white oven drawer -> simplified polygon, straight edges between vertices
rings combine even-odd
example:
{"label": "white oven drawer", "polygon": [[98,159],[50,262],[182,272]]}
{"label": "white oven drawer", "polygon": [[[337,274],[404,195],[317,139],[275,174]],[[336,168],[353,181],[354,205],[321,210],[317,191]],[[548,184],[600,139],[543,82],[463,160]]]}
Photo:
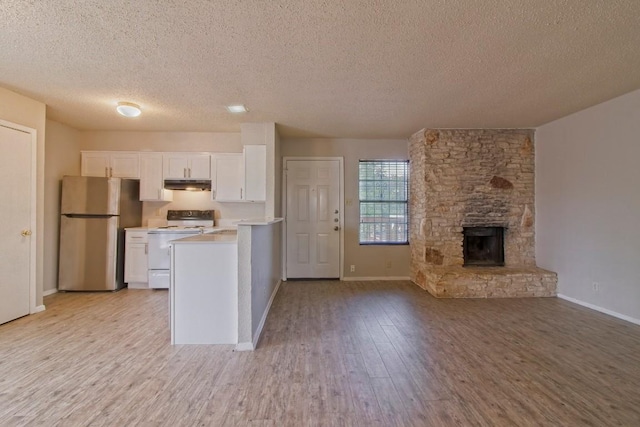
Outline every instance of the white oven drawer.
{"label": "white oven drawer", "polygon": [[149,270],[148,275],[148,284],[149,288],[156,289],[169,289],[170,281],[170,270]]}

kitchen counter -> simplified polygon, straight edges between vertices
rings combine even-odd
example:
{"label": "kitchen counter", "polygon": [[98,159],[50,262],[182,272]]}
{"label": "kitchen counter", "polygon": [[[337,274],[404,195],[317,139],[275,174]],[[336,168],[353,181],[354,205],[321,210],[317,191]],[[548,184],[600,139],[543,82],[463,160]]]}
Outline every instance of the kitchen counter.
{"label": "kitchen counter", "polygon": [[172,245],[181,244],[187,244],[228,243],[237,243],[237,233],[219,232],[215,232],[211,233],[207,233],[193,236],[186,237],[181,239],[175,240],[171,242]]}
{"label": "kitchen counter", "polygon": [[283,221],[283,218],[260,218],[256,219],[251,219],[243,220],[233,223],[239,226],[244,225],[269,225]]}
{"label": "kitchen counter", "polygon": [[[207,227],[208,232],[214,232],[212,233],[223,231],[236,231],[237,227],[234,225],[232,226],[223,226]],[[145,231],[157,229],[160,227],[138,226],[136,227],[126,227],[125,230],[136,231]]]}

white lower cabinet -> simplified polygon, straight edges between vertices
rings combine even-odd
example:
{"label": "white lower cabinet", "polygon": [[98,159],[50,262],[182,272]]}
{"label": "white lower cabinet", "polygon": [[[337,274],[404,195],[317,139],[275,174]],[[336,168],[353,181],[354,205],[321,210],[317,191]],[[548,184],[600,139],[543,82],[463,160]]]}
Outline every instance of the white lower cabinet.
{"label": "white lower cabinet", "polygon": [[125,263],[124,280],[128,287],[134,289],[148,289],[148,263],[147,259],[148,249],[147,230],[126,230],[125,245]]}

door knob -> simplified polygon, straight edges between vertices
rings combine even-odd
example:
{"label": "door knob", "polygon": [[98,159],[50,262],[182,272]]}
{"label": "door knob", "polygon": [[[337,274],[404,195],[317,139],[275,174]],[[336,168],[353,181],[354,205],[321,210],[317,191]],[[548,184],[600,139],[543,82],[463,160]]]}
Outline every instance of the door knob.
{"label": "door knob", "polygon": [[22,230],[21,233],[22,236],[25,237],[30,236],[32,234],[30,230]]}
{"label": "door knob", "polygon": [[335,226],[334,229],[334,231],[337,231],[341,228],[339,226]]}
{"label": "door knob", "polygon": [[340,213],[339,212],[337,209],[333,212],[336,214]]}

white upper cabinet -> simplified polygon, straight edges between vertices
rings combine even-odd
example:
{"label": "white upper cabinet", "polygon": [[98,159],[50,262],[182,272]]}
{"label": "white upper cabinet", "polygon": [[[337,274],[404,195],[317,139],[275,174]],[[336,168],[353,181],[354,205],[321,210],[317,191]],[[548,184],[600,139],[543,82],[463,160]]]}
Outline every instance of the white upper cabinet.
{"label": "white upper cabinet", "polygon": [[246,145],[243,153],[223,154],[212,154],[212,200],[224,202],[264,202],[266,194],[266,145]]}
{"label": "white upper cabinet", "polygon": [[243,155],[240,153],[232,153],[228,154],[216,154],[212,155],[212,199],[218,201],[243,201],[243,176],[244,166]]}
{"label": "white upper cabinet", "polygon": [[244,150],[244,199],[248,201],[266,201],[266,145],[245,145]]}
{"label": "white upper cabinet", "polygon": [[210,160],[211,156],[208,154],[198,154],[190,156],[189,173],[189,178],[196,179],[211,179]]}
{"label": "white upper cabinet", "polygon": [[139,179],[139,157],[138,153],[130,152],[115,152],[83,151],[81,154],[81,176],[87,176],[110,177]]}
{"label": "white upper cabinet", "polygon": [[164,153],[164,179],[211,179],[210,155],[201,153]]}
{"label": "white upper cabinet", "polygon": [[172,201],[173,197],[172,191],[164,189],[163,174],[163,157],[162,153],[140,153],[140,201]]}

